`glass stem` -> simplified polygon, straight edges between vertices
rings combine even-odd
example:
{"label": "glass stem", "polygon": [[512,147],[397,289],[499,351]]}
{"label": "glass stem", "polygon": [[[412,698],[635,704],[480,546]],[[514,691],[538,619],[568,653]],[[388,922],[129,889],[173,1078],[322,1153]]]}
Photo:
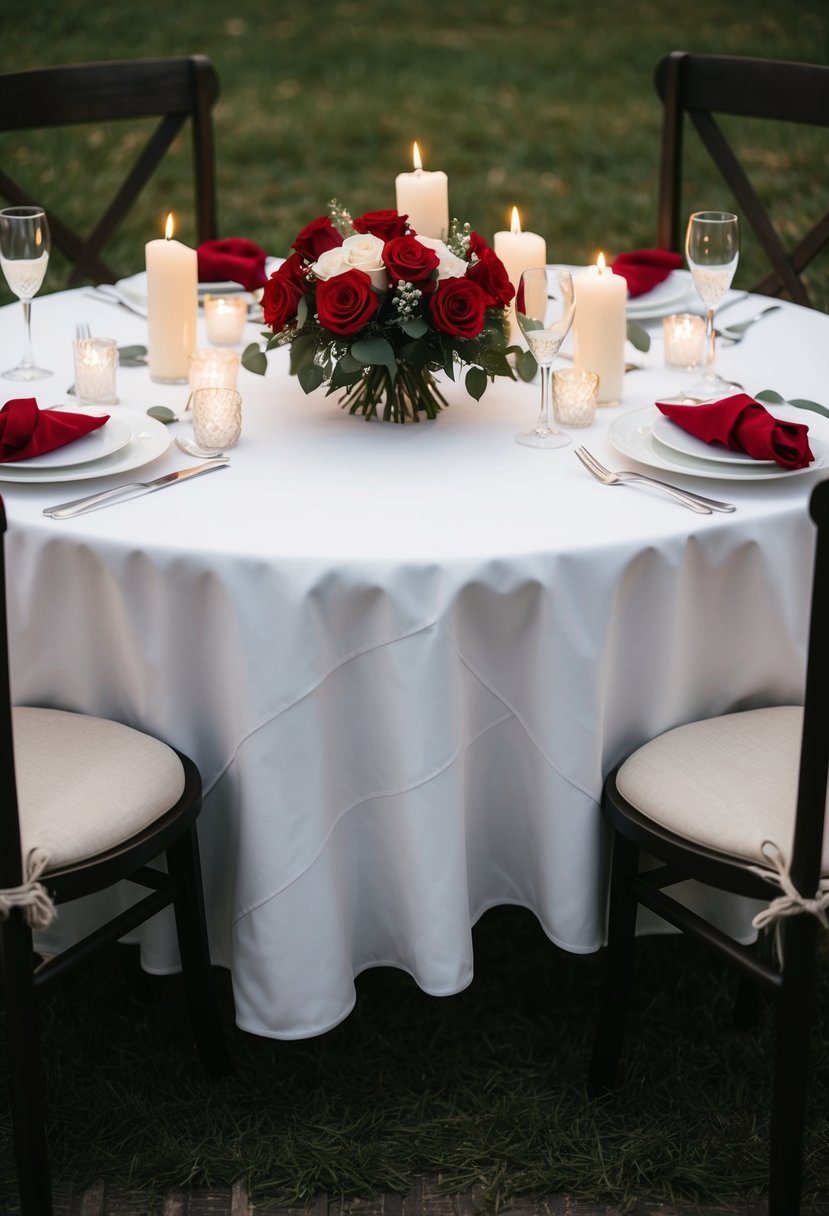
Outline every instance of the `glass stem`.
{"label": "glass stem", "polygon": [[552,429],[550,414],[550,377],[551,373],[549,364],[540,364],[539,367],[541,378],[541,410],[538,421],[538,426],[548,431]]}
{"label": "glass stem", "polygon": [[715,352],[714,309],[710,308],[707,310],[706,321],[707,352],[706,355],[706,375],[710,376],[714,374]]}
{"label": "glass stem", "polygon": [[33,366],[33,359],[31,339],[31,327],[30,323],[31,303],[31,299],[24,297],[21,301],[23,309],[24,319],[24,350],[20,366],[24,368],[28,368]]}

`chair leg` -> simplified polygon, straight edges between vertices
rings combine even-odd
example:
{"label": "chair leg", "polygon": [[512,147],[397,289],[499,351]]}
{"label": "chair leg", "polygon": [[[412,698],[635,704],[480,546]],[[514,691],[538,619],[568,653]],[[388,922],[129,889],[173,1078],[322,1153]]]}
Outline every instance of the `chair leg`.
{"label": "chair leg", "polygon": [[45,1106],[40,1054],[38,1012],[33,980],[33,951],[31,931],[20,913],[15,910],[0,926],[0,941],[2,945],[2,978],[4,990],[10,1099],[14,1147],[21,1204],[21,1216],[51,1216],[53,1208],[45,1131]]}
{"label": "chair leg", "polygon": [[800,1202],[803,1136],[809,1076],[809,1034],[814,984],[814,966],[818,923],[814,917],[802,913],[788,921],[784,928],[784,953],[783,986],[778,997],[774,1074],[770,1135],[769,1216],[796,1216],[800,1211]]}
{"label": "chair leg", "polygon": [[178,939],[189,1015],[198,1053],[207,1071],[214,1076],[225,1076],[232,1070],[210,983],[210,959],[196,827],[192,827],[167,850],[168,872],[179,880],[180,890],[174,905]]}
{"label": "chair leg", "polygon": [[639,848],[619,833],[614,832],[610,889],[609,920],[602,999],[589,1072],[589,1087],[598,1094],[613,1088],[620,1059],[627,1017],[634,990],[635,934],[638,900],[630,893],[629,882],[639,871]]}

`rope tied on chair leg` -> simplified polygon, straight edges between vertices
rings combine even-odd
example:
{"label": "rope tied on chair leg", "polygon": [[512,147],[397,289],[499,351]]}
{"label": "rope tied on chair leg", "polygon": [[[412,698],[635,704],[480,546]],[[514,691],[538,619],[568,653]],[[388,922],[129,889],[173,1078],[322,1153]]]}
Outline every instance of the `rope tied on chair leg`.
{"label": "rope tied on chair leg", "polygon": [[773,868],[769,870],[761,867],[749,866],[750,871],[783,891],[753,918],[752,925],[759,930],[774,925],[776,950],[782,966],[783,960],[781,925],[784,918],[805,913],[816,916],[823,927],[829,930],[829,881],[821,880],[817,891],[813,897],[805,897],[795,887],[790,875],[789,868],[778,846],[773,841],[764,841],[761,850]]}
{"label": "rope tied on chair leg", "polygon": [[27,881],[19,887],[0,889],[0,919],[6,919],[13,908],[22,908],[27,922],[32,929],[46,929],[56,915],[56,908],[46,889],[39,880],[48,863],[48,858],[42,850],[32,849],[27,858]]}

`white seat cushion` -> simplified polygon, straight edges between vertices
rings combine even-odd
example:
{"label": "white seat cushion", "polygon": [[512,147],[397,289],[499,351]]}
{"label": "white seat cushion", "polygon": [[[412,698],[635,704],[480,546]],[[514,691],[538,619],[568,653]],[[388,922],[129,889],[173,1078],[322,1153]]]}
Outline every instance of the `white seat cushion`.
{"label": "white seat cushion", "polygon": [[[768,867],[760,848],[765,840],[774,841],[788,864],[791,852],[798,776],[803,708],[789,706],[746,711],[680,726],[647,743],[629,757],[620,768],[617,779],[618,790],[641,813],[667,829],[695,843]],[[824,835],[821,873],[829,875],[829,846]]]}
{"label": "white seat cushion", "polygon": [[183,766],[174,751],[163,742],[116,722],[58,710],[16,706],[13,711],[14,748],[23,856],[28,857],[33,849],[42,849],[48,859],[48,870],[93,856],[130,838],[174,806],[183,792],[185,781]]}

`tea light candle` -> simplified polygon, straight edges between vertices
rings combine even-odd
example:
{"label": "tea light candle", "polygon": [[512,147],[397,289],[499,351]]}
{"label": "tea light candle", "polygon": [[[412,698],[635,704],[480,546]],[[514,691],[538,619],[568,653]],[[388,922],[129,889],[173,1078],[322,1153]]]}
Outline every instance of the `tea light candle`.
{"label": "tea light candle", "polygon": [[603,253],[599,253],[596,265],[574,276],[576,304],[574,327],[574,358],[576,366],[597,372],[599,379],[597,404],[614,404],[622,398],[624,371],[624,346],[626,338],[626,309],[627,289],[626,280],[606,266]]}
{"label": "tea light candle", "polygon": [[193,352],[189,360],[189,386],[192,393],[201,388],[216,387],[235,389],[240,361],[240,356],[237,352],[207,348],[200,348]]}
{"label": "tea light candle", "polygon": [[[513,207],[510,230],[495,232],[493,245],[494,251],[504,265],[511,283],[517,292],[521,275],[524,270],[546,266],[546,243],[543,237],[535,233],[522,231],[517,207]],[[510,306],[510,342],[517,342],[520,338],[520,333],[515,314],[515,300]]]}
{"label": "tea light candle", "polygon": [[149,241],[145,247],[147,282],[148,359],[151,379],[161,383],[186,383],[188,376],[188,359],[196,344],[198,285],[196,251],[173,239],[173,216],[171,212],[167,217],[165,238]]}
{"label": "tea light candle", "polygon": [[691,314],[675,314],[663,318],[663,326],[665,361],[667,366],[686,370],[699,366],[702,362],[705,345],[706,326],[704,317]]}
{"label": "tea light candle", "polygon": [[92,337],[87,339],[78,339],[74,340],[75,393],[79,401],[96,404],[117,404],[116,387],[116,373],[119,357],[116,339]]}
{"label": "tea light candle", "polygon": [[449,230],[448,177],[443,171],[424,171],[418,146],[416,141],[413,145],[414,172],[398,174],[395,180],[397,212],[408,215],[411,227],[420,235],[445,240]]}
{"label": "tea light candle", "polygon": [[241,296],[222,297],[207,294],[204,298],[204,309],[207,338],[209,342],[217,346],[237,345],[242,342],[247,318],[247,301]]}

